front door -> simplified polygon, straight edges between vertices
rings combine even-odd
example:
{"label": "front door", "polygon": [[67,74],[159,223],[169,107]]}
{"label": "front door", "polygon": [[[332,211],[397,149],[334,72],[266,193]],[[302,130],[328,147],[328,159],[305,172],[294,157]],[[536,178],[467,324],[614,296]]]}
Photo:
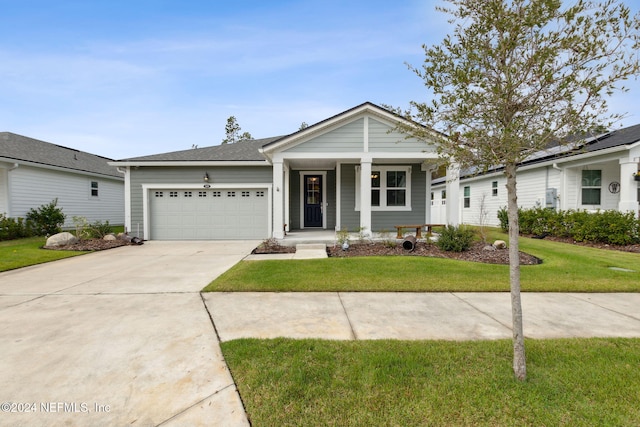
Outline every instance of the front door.
{"label": "front door", "polygon": [[322,188],[322,175],[304,175],[304,227],[323,227]]}

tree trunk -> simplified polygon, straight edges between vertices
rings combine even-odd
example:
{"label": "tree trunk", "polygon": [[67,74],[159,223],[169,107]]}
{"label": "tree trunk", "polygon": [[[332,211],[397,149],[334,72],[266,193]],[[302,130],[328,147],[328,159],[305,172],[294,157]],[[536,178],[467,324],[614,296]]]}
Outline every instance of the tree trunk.
{"label": "tree trunk", "polygon": [[512,315],[513,345],[514,354],[513,357],[513,365],[514,373],[517,379],[523,381],[526,379],[526,365],[522,310],[521,299],[520,274],[519,245],[519,232],[518,211],[516,187],[516,163],[507,163],[505,167],[505,173],[507,180],[507,185],[509,233],[510,288],[511,295]]}

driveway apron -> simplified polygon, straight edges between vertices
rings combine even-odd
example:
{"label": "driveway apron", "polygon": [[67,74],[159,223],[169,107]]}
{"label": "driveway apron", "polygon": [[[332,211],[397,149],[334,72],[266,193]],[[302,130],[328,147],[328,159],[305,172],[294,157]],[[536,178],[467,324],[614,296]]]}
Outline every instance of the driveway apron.
{"label": "driveway apron", "polygon": [[247,426],[248,422],[234,384],[221,354],[218,339],[199,291],[213,279],[243,258],[259,243],[254,241],[222,242],[152,242],[143,245],[118,248],[3,273],[0,278],[0,425],[26,426],[71,425],[208,425]]}

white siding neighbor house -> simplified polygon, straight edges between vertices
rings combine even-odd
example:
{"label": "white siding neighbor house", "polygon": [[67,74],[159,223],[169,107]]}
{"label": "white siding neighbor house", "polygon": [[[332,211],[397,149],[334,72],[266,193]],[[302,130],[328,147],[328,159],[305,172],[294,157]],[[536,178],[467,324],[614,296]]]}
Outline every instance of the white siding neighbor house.
{"label": "white siding neighbor house", "polygon": [[57,198],[58,206],[66,216],[65,228],[73,227],[73,216],[85,217],[91,223],[97,221],[108,221],[112,225],[124,225],[124,175],[118,172],[116,167],[108,165],[110,159],[7,132],[0,132],[0,214],[15,218],[24,217],[30,209],[39,207]]}
{"label": "white siding neighbor house", "polygon": [[[371,103],[365,103],[289,135],[234,143],[114,161],[109,163],[125,170],[125,224],[133,233],[148,240],[223,239],[249,239],[283,238],[288,230],[344,229],[367,234],[380,230],[393,231],[395,225],[431,223],[429,193],[431,185],[431,171],[439,161],[434,142],[408,138],[396,130],[398,123],[406,119]],[[452,222],[458,217],[451,212]]]}
{"label": "white siding neighbor house", "polygon": [[[518,205],[523,208],[543,207],[559,210],[616,210],[638,214],[639,208],[640,124],[582,140],[568,148],[553,147],[535,155],[520,165],[517,174]],[[477,175],[462,171],[459,183],[459,194],[457,200],[459,204],[459,222],[476,225],[499,225],[497,211],[507,206],[506,180],[500,168],[488,173]],[[434,180],[431,192],[432,218],[435,222],[443,217],[443,207],[450,202],[451,197],[445,190],[445,179]]]}

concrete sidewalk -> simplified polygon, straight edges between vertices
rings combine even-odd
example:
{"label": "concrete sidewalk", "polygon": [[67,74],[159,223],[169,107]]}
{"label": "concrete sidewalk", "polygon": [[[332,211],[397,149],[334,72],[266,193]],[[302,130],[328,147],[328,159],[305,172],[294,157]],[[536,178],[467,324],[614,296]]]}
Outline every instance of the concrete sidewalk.
{"label": "concrete sidewalk", "polygon": [[[281,337],[335,339],[339,340],[392,339],[416,340],[421,339],[461,340],[504,339],[512,338],[510,293],[267,293],[250,293],[206,293],[203,297],[222,341],[248,337],[267,338]],[[607,294],[577,293],[522,293],[522,299],[525,336],[532,338],[616,337],[640,337],[640,293],[611,293]]]}

